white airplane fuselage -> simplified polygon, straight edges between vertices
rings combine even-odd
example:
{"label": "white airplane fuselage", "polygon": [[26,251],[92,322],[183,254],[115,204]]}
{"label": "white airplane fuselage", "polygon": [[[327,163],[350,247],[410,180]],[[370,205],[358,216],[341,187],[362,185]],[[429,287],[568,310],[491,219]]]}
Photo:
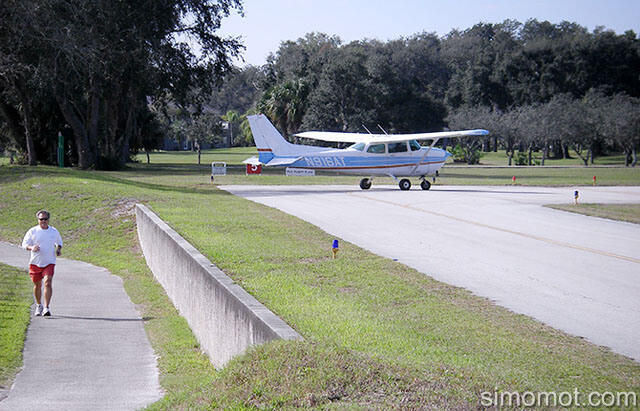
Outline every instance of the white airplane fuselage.
{"label": "white airplane fuselage", "polygon": [[[444,164],[446,160],[451,154],[444,150],[437,148],[422,147],[417,150],[410,151],[409,146],[404,152],[394,153],[387,153],[388,145],[381,143],[370,143],[369,146],[365,144],[362,152],[353,148],[341,149],[326,149],[318,150],[319,147],[313,146],[297,145],[298,154],[288,157],[294,162],[287,164],[288,167],[329,171],[333,171],[345,174],[358,175],[403,177],[408,176],[423,176],[434,175]],[[385,146],[385,152],[373,153],[365,151],[372,145]],[[270,151],[260,152],[260,161],[266,160],[267,165],[269,161]]]}

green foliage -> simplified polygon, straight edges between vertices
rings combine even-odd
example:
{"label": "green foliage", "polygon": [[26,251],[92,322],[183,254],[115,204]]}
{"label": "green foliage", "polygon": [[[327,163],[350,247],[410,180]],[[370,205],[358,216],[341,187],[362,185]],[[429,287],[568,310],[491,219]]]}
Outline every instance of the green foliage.
{"label": "green foliage", "polygon": [[[48,96],[47,102],[54,110],[73,130],[77,163],[80,168],[111,166],[128,160],[130,146],[140,132],[150,99],[159,105],[170,95],[172,100],[181,105],[200,100],[231,68],[230,58],[238,53],[240,46],[237,40],[216,36],[221,20],[234,9],[242,10],[241,0],[173,0],[150,5],[138,2],[124,4],[110,1],[73,2],[44,2],[33,0],[8,0],[1,3],[0,12],[5,30],[0,33],[0,55],[5,56],[0,63],[0,86],[3,116],[9,125],[15,123],[13,114],[19,113],[30,164],[35,165],[36,151],[34,140],[40,120],[47,117],[37,106],[42,96]],[[20,126],[11,128],[19,134]],[[49,145],[56,134],[48,137]]]}
{"label": "green foliage", "polygon": [[528,158],[526,153],[519,151],[518,151],[514,157],[513,162],[514,160],[514,165],[521,166],[523,166],[528,165],[527,160],[528,162]]}
{"label": "green foliage", "polygon": [[467,145],[463,146],[457,143],[451,151],[452,156],[454,162],[461,163],[465,163],[469,165],[479,164],[481,158],[483,154],[480,149],[472,145]]}

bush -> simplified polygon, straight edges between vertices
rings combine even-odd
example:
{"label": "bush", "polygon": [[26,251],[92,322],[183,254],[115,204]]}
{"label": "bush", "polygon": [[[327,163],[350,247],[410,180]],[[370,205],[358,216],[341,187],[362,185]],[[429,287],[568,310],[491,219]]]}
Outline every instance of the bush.
{"label": "bush", "polygon": [[480,159],[483,154],[480,150],[481,149],[470,146],[462,147],[459,143],[452,149],[451,153],[453,157],[453,161],[456,163],[465,163],[471,165],[478,164],[480,163]]}

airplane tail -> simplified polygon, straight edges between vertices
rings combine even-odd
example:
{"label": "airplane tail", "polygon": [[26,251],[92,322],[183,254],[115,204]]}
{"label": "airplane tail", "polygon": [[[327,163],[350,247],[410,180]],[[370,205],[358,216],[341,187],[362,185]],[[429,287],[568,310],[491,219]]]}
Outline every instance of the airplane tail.
{"label": "airplane tail", "polygon": [[288,142],[284,138],[268,119],[264,114],[247,116],[259,156],[258,158],[260,163],[267,164],[276,156],[297,156],[296,146]]}

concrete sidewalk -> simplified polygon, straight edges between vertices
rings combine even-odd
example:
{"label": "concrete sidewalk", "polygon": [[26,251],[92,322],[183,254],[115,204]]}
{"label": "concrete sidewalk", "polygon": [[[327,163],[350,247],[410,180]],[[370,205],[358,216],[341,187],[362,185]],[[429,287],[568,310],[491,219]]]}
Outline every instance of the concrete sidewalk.
{"label": "concrete sidewalk", "polygon": [[[51,305],[52,317],[32,317],[28,330],[24,350],[24,364],[6,398],[0,401],[0,410],[32,410],[36,409],[59,410],[128,410],[139,409],[162,398],[155,355],[148,341],[143,326],[143,320],[124,291],[121,279],[104,269],[83,262],[59,258],[57,262],[53,285],[53,296]],[[0,262],[27,270],[28,252],[11,244],[0,242]]]}

